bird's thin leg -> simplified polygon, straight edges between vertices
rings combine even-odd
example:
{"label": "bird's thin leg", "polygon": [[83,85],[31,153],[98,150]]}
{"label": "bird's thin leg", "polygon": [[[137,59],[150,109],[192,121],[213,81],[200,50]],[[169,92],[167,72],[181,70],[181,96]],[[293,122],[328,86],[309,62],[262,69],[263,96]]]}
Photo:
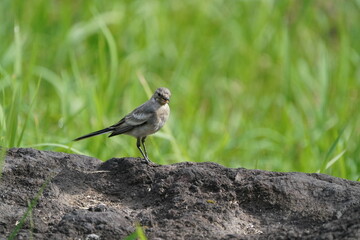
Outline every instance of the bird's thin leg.
{"label": "bird's thin leg", "polygon": [[144,151],[145,154],[148,159],[149,159],[148,156],[146,148],[145,143],[146,136],[142,138],[141,141]]}
{"label": "bird's thin leg", "polygon": [[137,138],[137,147],[143,156],[147,163],[151,162],[150,161],[147,156],[146,156],[141,148],[141,138]]}

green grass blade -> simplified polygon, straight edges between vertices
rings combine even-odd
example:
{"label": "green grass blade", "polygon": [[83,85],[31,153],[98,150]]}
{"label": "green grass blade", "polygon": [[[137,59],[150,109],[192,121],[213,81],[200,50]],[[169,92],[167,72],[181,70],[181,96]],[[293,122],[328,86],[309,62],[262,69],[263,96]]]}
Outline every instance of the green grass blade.
{"label": "green grass blade", "polygon": [[335,163],[343,156],[346,151],[347,150],[344,150],[341,152],[333,158],[327,162],[326,167],[325,165],[325,170],[329,168]]}
{"label": "green grass blade", "polygon": [[30,115],[31,117],[33,113],[33,108],[38,92],[40,87],[41,79],[39,79],[37,85],[35,93],[28,108],[28,110],[25,116],[25,120],[23,124],[22,131],[21,129],[20,135],[16,144],[16,146],[20,146],[26,129],[27,123]]}
{"label": "green grass blade", "polygon": [[19,222],[9,236],[8,239],[9,240],[15,239],[19,231],[20,231],[24,224],[28,216],[31,215],[33,209],[37,204],[44,190],[50,182],[51,178],[50,178],[44,182],[41,187],[37,193],[35,197],[30,203],[25,213],[19,221]]}
{"label": "green grass blade", "polygon": [[136,230],[131,234],[123,239],[124,240],[147,240],[147,238],[142,228],[139,224],[136,224]]}
{"label": "green grass blade", "polygon": [[345,129],[346,128],[343,128],[338,135],[338,136],[332,144],[328,150],[324,158],[322,164],[322,166],[319,171],[320,172],[322,173],[332,165],[338,160],[340,159],[342,155],[347,151],[345,150],[343,151],[335,157],[331,159],[330,158],[331,154],[332,155],[336,148],[342,136]]}
{"label": "green grass blade", "polygon": [[36,144],[27,146],[24,147],[36,148],[37,147],[46,147],[61,148],[67,150],[68,150],[77,154],[83,155],[87,155],[87,154],[81,151],[76,149],[63,144],[53,143],[38,143],[40,144]]}

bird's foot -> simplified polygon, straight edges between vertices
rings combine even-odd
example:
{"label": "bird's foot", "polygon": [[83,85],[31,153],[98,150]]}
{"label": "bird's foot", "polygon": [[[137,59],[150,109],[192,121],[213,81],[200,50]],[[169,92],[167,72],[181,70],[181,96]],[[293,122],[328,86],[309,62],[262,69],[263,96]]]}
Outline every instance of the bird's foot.
{"label": "bird's foot", "polygon": [[143,161],[144,162],[147,164],[152,164],[153,163],[148,157],[145,157],[142,159]]}

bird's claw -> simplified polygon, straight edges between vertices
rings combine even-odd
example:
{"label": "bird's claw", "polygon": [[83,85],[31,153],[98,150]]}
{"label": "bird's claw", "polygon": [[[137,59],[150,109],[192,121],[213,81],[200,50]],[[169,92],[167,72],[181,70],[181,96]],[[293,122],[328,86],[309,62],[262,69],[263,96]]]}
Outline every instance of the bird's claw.
{"label": "bird's claw", "polygon": [[144,162],[147,164],[151,164],[152,162],[148,157],[145,157],[142,159],[143,161]]}

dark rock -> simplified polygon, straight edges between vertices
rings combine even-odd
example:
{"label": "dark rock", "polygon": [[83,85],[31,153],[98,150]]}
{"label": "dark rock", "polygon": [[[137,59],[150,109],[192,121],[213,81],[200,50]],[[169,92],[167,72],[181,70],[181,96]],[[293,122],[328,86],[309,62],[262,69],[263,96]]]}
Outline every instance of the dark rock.
{"label": "dark rock", "polygon": [[7,154],[0,184],[0,240],[8,237],[27,210],[29,205],[45,183],[45,188],[18,234],[16,239],[121,239],[133,233],[138,222],[149,239],[360,239],[360,183],[320,174],[290,173],[281,173],[242,169],[230,169],[214,163],[193,163],[187,162],[161,166],[154,164],[149,165],[137,158],[111,159],[104,163],[96,159],[79,155],[41,151],[30,149],[10,149]]}
{"label": "dark rock", "polygon": [[85,240],[99,240],[100,238],[98,235],[94,234],[90,234],[86,236]]}

